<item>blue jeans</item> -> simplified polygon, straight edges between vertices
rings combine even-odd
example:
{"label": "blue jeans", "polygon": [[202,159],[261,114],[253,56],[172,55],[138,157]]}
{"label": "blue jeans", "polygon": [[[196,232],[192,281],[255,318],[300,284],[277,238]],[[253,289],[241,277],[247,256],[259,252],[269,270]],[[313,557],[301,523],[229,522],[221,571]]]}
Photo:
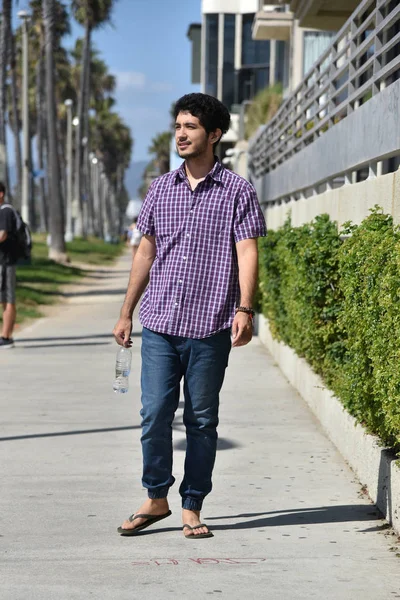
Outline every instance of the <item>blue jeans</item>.
{"label": "blue jeans", "polygon": [[143,327],[142,346],[142,372],[141,376],[142,394],[142,415],[143,486],[147,489],[149,498],[165,498],[175,480],[172,474],[172,424],[179,401],[180,381],[184,376],[184,395],[185,399],[183,416],[187,441],[184,477],[179,490],[182,498],[182,507],[191,510],[201,510],[204,497],[212,490],[212,474],[216,453],[219,397],[231,347],[230,330],[225,330],[213,336],[202,339],[193,339],[157,333]]}

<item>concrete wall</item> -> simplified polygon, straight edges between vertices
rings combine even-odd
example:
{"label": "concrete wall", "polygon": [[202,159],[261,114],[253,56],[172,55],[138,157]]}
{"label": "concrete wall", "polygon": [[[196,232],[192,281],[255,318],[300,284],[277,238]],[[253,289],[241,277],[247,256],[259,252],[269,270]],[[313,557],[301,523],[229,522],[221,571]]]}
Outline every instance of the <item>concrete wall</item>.
{"label": "concrete wall", "polygon": [[[261,177],[264,193],[262,200],[273,201],[310,188],[352,171],[359,169],[376,161],[399,155],[400,147],[400,79],[382,91],[338,123],[333,126],[312,143],[293,155],[270,172]],[[250,142],[250,149],[257,148],[257,135]]]}
{"label": "concrete wall", "polygon": [[369,210],[376,205],[381,206],[385,213],[392,214],[396,223],[400,224],[400,169],[399,171],[354,184],[345,185],[339,188],[332,190],[307,198],[285,202],[268,207],[265,212],[268,228],[273,230],[281,227],[291,211],[293,226],[298,226],[311,221],[318,215],[328,213],[332,220],[337,221],[340,227],[344,222],[351,220],[354,224],[358,224],[369,214]]}

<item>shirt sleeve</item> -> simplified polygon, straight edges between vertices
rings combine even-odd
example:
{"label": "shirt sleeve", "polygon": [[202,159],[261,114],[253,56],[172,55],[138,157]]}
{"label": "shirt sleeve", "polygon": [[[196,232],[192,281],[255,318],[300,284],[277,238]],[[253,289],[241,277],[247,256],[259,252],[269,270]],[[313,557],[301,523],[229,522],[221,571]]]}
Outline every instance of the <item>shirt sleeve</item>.
{"label": "shirt sleeve", "polygon": [[154,195],[153,184],[149,189],[147,194],[143,202],[137,221],[136,225],[137,229],[145,235],[155,236],[154,215]]}
{"label": "shirt sleeve", "polygon": [[260,206],[255,189],[250,183],[246,182],[241,190],[234,221],[234,237],[235,243],[245,239],[263,237],[266,235],[266,228],[265,219]]}
{"label": "shirt sleeve", "polygon": [[13,210],[8,208],[2,208],[0,211],[0,231],[5,231],[8,233],[13,232],[15,228],[15,220]]}

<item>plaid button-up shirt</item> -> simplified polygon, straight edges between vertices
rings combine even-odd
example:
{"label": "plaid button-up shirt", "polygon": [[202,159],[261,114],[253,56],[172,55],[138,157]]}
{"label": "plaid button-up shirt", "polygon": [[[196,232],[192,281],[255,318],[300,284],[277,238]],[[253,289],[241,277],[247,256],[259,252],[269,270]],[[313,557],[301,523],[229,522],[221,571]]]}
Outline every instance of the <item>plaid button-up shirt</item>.
{"label": "plaid button-up shirt", "polygon": [[156,256],[150,272],[150,280],[141,303],[139,319],[143,326],[157,332],[191,338],[204,338],[230,327],[234,318],[236,302],[240,300],[239,293],[238,264],[235,244],[244,239],[260,237],[266,234],[265,221],[253,186],[236,174],[226,169],[217,161],[208,175],[192,192],[183,163],[179,169],[168,173],[156,179],[151,185],[138,218],[137,228],[144,234],[156,237]]}

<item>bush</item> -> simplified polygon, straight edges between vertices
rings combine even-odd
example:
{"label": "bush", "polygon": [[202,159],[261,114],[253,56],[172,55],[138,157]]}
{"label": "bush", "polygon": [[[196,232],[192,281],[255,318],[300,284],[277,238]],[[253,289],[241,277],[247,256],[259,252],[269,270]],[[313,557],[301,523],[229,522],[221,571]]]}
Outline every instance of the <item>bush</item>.
{"label": "bush", "polygon": [[341,360],[343,353],[343,343],[337,320],[342,301],[341,292],[338,285],[338,251],[342,243],[339,237],[336,224],[331,221],[327,215],[320,215],[313,223],[297,228],[292,228],[289,219],[281,230],[269,232],[266,238],[260,239],[260,283],[263,313],[269,320],[273,335],[292,347],[313,366],[314,370],[330,382],[332,365]]}
{"label": "bush", "polygon": [[346,408],[360,421],[365,423],[370,430],[380,435],[384,442],[396,446],[400,445],[400,372],[399,368],[400,348],[400,232],[393,227],[392,217],[376,208],[369,217],[358,227],[353,229],[352,234],[341,249],[339,274],[344,297],[343,307],[339,320],[340,326],[347,336],[346,357],[341,375],[337,382],[336,389]]}
{"label": "bush", "polygon": [[349,412],[372,432],[379,435],[384,443],[400,451],[400,268],[400,232],[393,227],[392,218],[377,208],[358,227],[347,224],[343,232],[347,236],[344,242],[335,225],[326,214],[319,216],[311,223],[293,229],[289,219],[280,230],[269,232],[266,238],[260,240],[260,284],[262,311],[269,320],[272,334],[293,348],[299,356],[303,356],[340,399]]}

